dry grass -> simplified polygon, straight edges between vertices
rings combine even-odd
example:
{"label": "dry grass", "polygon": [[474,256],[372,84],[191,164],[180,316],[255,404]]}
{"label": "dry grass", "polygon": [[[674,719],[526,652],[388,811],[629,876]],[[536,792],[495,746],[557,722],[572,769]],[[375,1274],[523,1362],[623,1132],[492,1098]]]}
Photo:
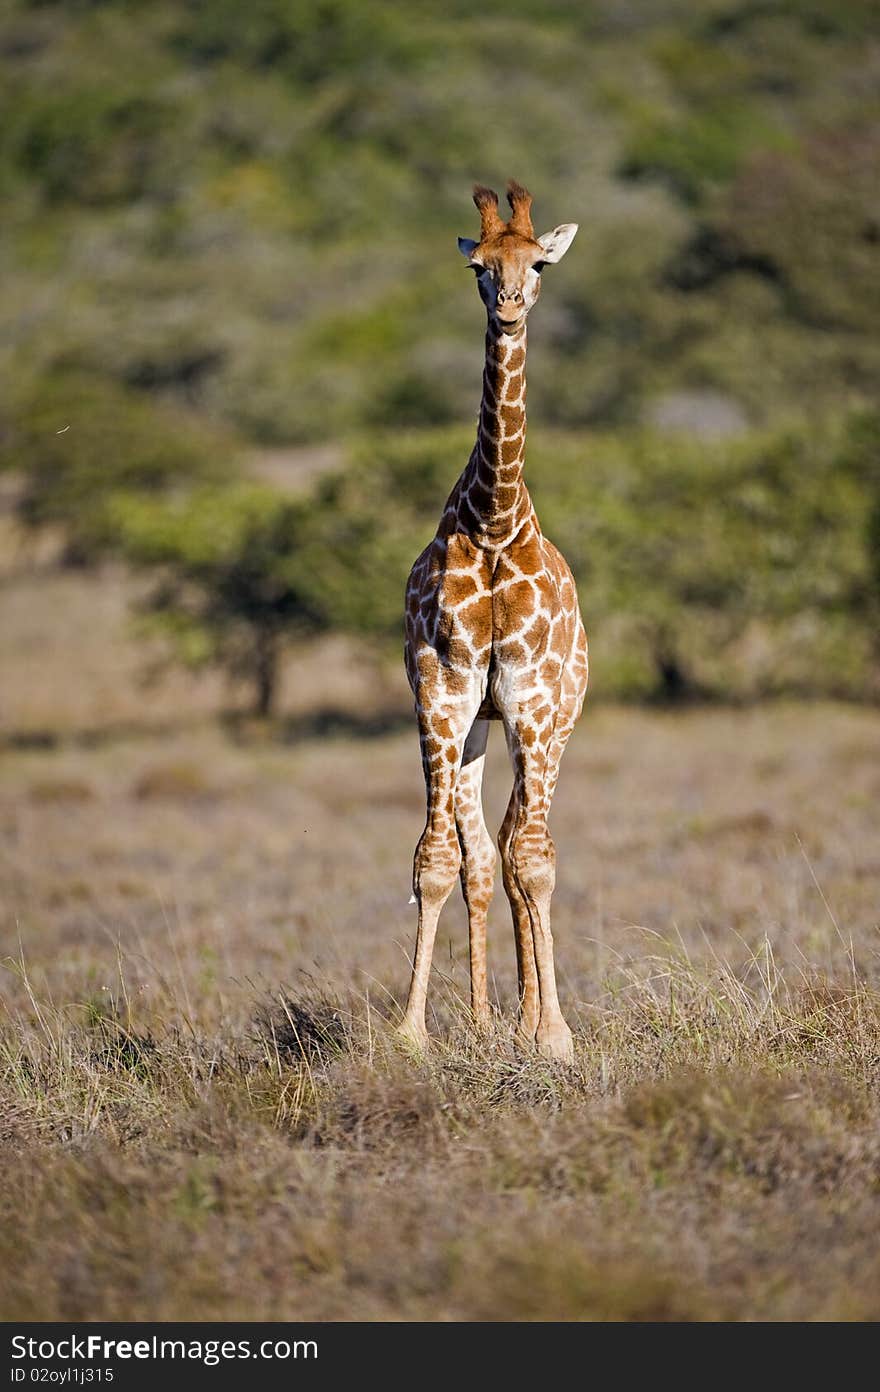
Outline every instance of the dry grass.
{"label": "dry grass", "polygon": [[[44,664],[59,677],[34,694],[42,714],[28,726],[22,623],[2,626],[11,732],[52,728],[52,741],[7,740],[0,797],[0,898],[7,965],[0,976],[0,1312],[5,1318],[638,1319],[880,1318],[880,1038],[876,808],[880,784],[880,720],[875,712],[825,705],[671,714],[589,710],[567,756],[553,817],[560,867],[555,917],[563,1001],[577,1033],[576,1065],[569,1070],[517,1054],[510,1035],[516,984],[511,936],[500,890],[489,923],[497,1028],[482,1040],[467,1027],[464,917],[456,899],[442,919],[432,1000],[434,1049],[423,1061],[398,1053],[389,1033],[406,986],[413,927],[407,875],[421,816],[421,780],[413,731],[372,738],[305,738],[307,705],[336,705],[325,669],[300,668],[289,716],[269,731],[227,727],[180,688],[139,714],[130,683],[109,704],[116,731],[100,737],[101,690],[89,661],[65,685],[50,634]],[[500,740],[492,739],[487,798],[492,823],[499,823],[509,781]],[[30,642],[38,646],[42,610],[34,604]]]}
{"label": "dry grass", "polygon": [[35,1021],[4,1033],[3,1264],[5,1318],[648,1319],[876,1318],[879,1266],[876,1241],[880,1126],[876,1073],[880,1027],[876,998],[858,989],[753,997],[722,975],[705,981],[679,963],[675,992],[635,989],[580,1035],[577,1065],[567,1070],[516,1055],[504,1025],[490,1042],[475,1040],[456,1016],[430,1059],[417,1063],[396,1053],[383,1020],[361,1004],[355,1014],[325,1001],[282,1002],[253,1037],[208,1036],[187,1022],[159,1024],[158,1036],[97,1008],[79,1023],[35,1000]]}

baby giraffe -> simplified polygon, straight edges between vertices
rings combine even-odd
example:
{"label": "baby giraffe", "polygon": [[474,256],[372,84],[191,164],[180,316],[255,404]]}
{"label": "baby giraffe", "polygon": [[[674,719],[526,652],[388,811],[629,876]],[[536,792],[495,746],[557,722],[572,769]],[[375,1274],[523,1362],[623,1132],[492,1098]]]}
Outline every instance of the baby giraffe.
{"label": "baby giraffe", "polygon": [[497,857],[482,814],[481,786],[490,720],[502,721],[514,772],[514,786],[498,839],[504,884],[513,915],[519,980],[518,1040],[558,1060],[572,1059],[572,1036],[558,1001],[549,908],[555,883],[555,848],[546,824],[563,751],[583,704],[588,677],[587,645],[571,570],[559,551],[543,535],[524,480],[526,319],[539,294],[543,268],[562,259],[578,228],[567,223],[536,239],[530,218],[531,195],[513,181],[507,191],[512,216],[503,222],[495,192],[477,185],[473,197],[481,217],[480,241],[460,238],[458,245],[475,277],[488,316],[482,398],[476,445],[446,504],[435,537],[414,564],[406,590],[405,661],[417,711],[427,795],[427,821],[414,856],[413,892],[419,910],[413,976],[400,1033],[419,1048],[428,1043],[424,1012],[438,918],[459,874],[468,911],[472,1008],[478,1026],[488,1025],[486,923]]}

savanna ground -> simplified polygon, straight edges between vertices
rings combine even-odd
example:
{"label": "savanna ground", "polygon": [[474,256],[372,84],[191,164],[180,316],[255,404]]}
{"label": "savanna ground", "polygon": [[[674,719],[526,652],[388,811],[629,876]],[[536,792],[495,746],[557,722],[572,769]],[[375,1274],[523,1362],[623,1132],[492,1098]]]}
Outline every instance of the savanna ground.
{"label": "savanna ground", "polygon": [[[9,578],[2,593],[3,765],[0,817],[3,918],[0,1281],[5,1319],[868,1319],[880,1317],[880,1013],[877,992],[879,719],[874,709],[825,704],[661,712],[589,705],[567,755],[553,817],[560,869],[554,919],[563,1000],[577,1037],[572,1069],[517,1054],[510,1035],[516,995],[513,944],[500,885],[489,924],[497,1024],[489,1040],[468,1030],[465,918],[457,895],[442,918],[432,995],[434,1048],[423,1061],[401,1054],[389,1036],[406,988],[414,925],[408,870],[423,811],[417,748],[398,674],[352,674],[351,653],[333,644],[311,650],[287,672],[285,716],[268,727],[222,719],[222,692],[178,678],[139,690],[119,574],[77,578],[50,570]],[[486,792],[491,824],[498,825],[509,785],[505,753],[495,737]]]}

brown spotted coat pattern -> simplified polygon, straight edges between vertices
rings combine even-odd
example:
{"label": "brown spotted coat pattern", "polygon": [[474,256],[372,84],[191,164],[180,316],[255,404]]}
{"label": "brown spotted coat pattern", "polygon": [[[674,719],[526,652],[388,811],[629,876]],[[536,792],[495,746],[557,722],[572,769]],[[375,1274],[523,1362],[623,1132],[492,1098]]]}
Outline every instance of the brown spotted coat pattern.
{"label": "brown spotted coat pattern", "polygon": [[587,682],[587,647],[573,576],[561,553],[543,536],[523,475],[525,432],[526,309],[516,320],[517,294],[540,249],[511,199],[514,215],[508,224],[485,217],[478,264],[484,278],[492,277],[478,437],[468,464],[449,496],[434,539],[414,564],[406,590],[405,661],[417,711],[427,795],[427,820],[414,857],[413,893],[419,910],[416,956],[403,1031],[413,1042],[424,1043],[427,981],[439,913],[459,875],[469,916],[472,1008],[479,1024],[487,1024],[486,923],[497,857],[482,815],[481,786],[489,722],[502,722],[514,770],[514,787],[498,839],[504,884],[513,914],[520,990],[519,1036],[555,1057],[570,1058],[572,1037],[560,1011],[556,988],[549,904],[555,881],[555,849],[546,823],[564,747],[583,705]]}

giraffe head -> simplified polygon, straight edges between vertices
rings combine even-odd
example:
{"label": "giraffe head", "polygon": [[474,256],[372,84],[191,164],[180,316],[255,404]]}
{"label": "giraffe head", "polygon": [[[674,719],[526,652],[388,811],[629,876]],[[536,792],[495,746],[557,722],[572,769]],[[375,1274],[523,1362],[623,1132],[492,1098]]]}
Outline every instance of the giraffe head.
{"label": "giraffe head", "polygon": [[510,181],[507,197],[512,214],[506,224],[499,215],[497,193],[477,184],[472,195],[481,216],[481,232],[479,242],[466,238],[458,238],[458,247],[476,274],[479,291],[491,322],[504,333],[512,334],[520,329],[540,292],[541,272],[546,264],[558,262],[568,249],[577,231],[578,224],[563,224],[539,237],[535,237],[530,216],[531,196],[518,182]]}

